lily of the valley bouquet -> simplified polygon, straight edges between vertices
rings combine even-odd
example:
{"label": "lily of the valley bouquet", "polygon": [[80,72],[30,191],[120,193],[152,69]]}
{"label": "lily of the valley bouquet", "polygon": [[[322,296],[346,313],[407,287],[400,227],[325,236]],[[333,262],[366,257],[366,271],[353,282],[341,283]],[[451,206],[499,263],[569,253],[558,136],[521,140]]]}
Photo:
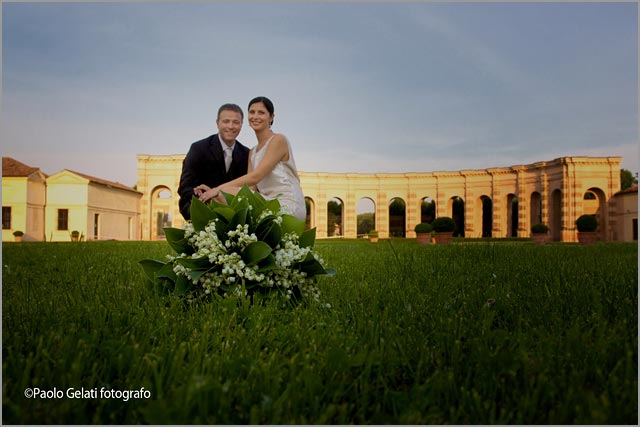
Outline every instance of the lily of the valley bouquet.
{"label": "lily of the valley bouquet", "polygon": [[191,221],[186,222],[183,229],[171,228],[164,229],[167,242],[177,255],[167,255],[168,261],[144,260],[139,262],[158,292],[192,298],[214,294],[241,297],[278,291],[288,299],[303,297],[319,300],[319,292],[316,286],[317,275],[333,275],[336,271],[324,268],[324,260],[312,249],[315,242],[315,228],[306,231],[304,222],[290,215],[281,213],[279,201],[268,200],[244,186],[235,196],[223,193],[228,204],[222,204],[214,200],[206,204],[193,197],[190,210]]}

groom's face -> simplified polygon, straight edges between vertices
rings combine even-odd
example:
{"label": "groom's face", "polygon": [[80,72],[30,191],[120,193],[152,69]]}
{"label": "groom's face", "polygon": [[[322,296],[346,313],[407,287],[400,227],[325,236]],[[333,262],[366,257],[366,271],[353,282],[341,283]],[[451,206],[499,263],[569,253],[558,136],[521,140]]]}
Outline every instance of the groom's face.
{"label": "groom's face", "polygon": [[229,110],[222,110],[216,122],[220,137],[226,144],[231,145],[235,141],[241,130],[242,124],[242,115],[237,112]]}

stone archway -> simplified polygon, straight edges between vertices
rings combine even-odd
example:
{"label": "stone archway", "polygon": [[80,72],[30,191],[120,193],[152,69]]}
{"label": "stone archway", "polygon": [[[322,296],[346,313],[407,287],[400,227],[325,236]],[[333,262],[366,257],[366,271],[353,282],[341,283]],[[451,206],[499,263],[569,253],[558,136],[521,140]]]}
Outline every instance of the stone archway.
{"label": "stone archway", "polygon": [[458,196],[455,196],[449,199],[449,210],[451,213],[451,217],[454,221],[456,225],[453,235],[455,237],[465,237],[465,204],[463,198]]}
{"label": "stone archway", "polygon": [[376,204],[370,197],[363,197],[357,203],[356,211],[357,217],[357,237],[364,237],[368,235],[369,231],[376,230]]}
{"label": "stone archway", "polygon": [[406,237],[406,204],[402,198],[396,197],[391,200],[389,204],[389,235],[392,237]]}
{"label": "stone archway", "polygon": [[599,237],[602,241],[606,240],[607,220],[608,219],[606,197],[604,191],[599,188],[589,188],[585,193],[583,197],[583,214],[595,214],[598,222],[598,230],[597,230]]}
{"label": "stone archway", "polygon": [[518,237],[519,221],[519,204],[518,197],[514,194],[508,194],[506,199],[507,207],[507,237]]}
{"label": "stone archway", "polygon": [[343,236],[344,224],[344,202],[340,198],[334,197],[328,201],[327,206],[327,237],[336,237]]}
{"label": "stone archway", "polygon": [[552,241],[562,241],[562,194],[561,190],[557,189],[551,193],[549,225]]}
{"label": "stone archway", "polygon": [[[513,194],[518,199],[519,232],[528,235],[526,223],[544,222],[551,227],[555,220],[554,239],[566,241],[576,241],[574,221],[582,209],[584,192],[591,188],[603,190],[600,194],[605,239],[609,237],[610,199],[620,188],[619,174],[621,157],[563,157],[548,161],[542,161],[530,164],[475,170],[399,173],[346,173],[298,172],[304,195],[310,200],[308,224],[316,227],[318,238],[328,238],[328,202],[333,196],[341,201],[340,235],[347,238],[358,237],[356,205],[363,197],[374,201],[376,227],[381,238],[389,237],[389,218],[388,201],[400,197],[406,204],[405,237],[415,237],[414,226],[423,221],[421,202],[426,195],[430,195],[436,203],[436,216],[456,216],[460,235],[478,237],[483,234],[482,205],[478,206],[480,196],[487,195],[493,203],[491,237],[506,237],[513,232],[507,225],[509,218],[508,208],[504,206],[507,195]],[[151,191],[158,186],[164,186],[176,194],[184,155],[138,155],[138,177],[137,188],[143,195],[140,202],[142,239],[152,239]],[[184,221],[178,213],[178,198],[174,196],[172,227],[181,228]],[[551,208],[554,190],[561,191],[555,203],[556,219]],[[460,196],[461,211],[455,210],[451,199]]]}
{"label": "stone archway", "polygon": [[422,198],[420,202],[420,223],[431,223],[435,219],[436,215],[436,203],[434,199],[428,196]]}
{"label": "stone archway", "polygon": [[156,186],[151,193],[151,205],[149,222],[150,226],[149,235],[151,236],[151,240],[161,240],[165,238],[164,230],[162,229],[172,226],[174,215],[173,207],[174,203],[174,195],[168,187],[164,186]]}
{"label": "stone archway", "polygon": [[314,228],[316,223],[315,214],[315,203],[313,199],[309,197],[305,197],[306,216],[305,219],[305,228],[308,229]]}
{"label": "stone archway", "polygon": [[477,209],[480,220],[481,228],[481,237],[486,238],[492,237],[493,223],[493,202],[491,198],[483,194],[477,201]]}
{"label": "stone archway", "polygon": [[530,216],[529,229],[536,224],[543,223],[542,212],[542,201],[540,193],[535,191],[530,194]]}

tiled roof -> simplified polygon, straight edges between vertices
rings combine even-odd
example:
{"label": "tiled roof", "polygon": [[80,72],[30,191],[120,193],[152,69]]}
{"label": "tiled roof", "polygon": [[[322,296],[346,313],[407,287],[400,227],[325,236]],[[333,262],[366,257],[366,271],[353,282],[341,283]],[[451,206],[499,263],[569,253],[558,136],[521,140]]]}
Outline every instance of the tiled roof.
{"label": "tiled roof", "polygon": [[40,169],[36,167],[32,167],[18,161],[12,158],[8,157],[2,157],[2,177],[27,177],[34,173],[39,171]]}
{"label": "tiled roof", "polygon": [[632,186],[626,189],[622,190],[615,194],[637,193],[638,191],[638,184],[633,184]]}
{"label": "tiled roof", "polygon": [[95,177],[78,172],[73,170],[65,169],[67,171],[82,177],[88,180],[93,183],[103,185],[112,188],[117,188],[142,194],[138,191],[131,187],[125,185],[118,182],[114,182]]}

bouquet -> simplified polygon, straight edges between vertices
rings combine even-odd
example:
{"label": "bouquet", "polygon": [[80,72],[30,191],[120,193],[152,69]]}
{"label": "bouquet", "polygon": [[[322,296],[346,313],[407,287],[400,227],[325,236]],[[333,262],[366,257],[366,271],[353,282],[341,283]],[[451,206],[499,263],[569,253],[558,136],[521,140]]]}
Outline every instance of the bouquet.
{"label": "bouquet", "polygon": [[167,256],[168,261],[150,260],[139,261],[154,288],[162,294],[184,296],[190,299],[213,295],[244,297],[278,291],[288,299],[303,297],[319,300],[319,292],[316,285],[318,275],[335,275],[335,270],[324,268],[324,261],[313,249],[316,232],[315,228],[306,231],[304,222],[290,215],[281,213],[278,199],[268,200],[244,186],[235,196],[223,192],[227,205],[213,200],[207,204],[194,197],[190,206],[191,221],[186,222],[183,229],[164,228],[166,240],[176,254]]}

